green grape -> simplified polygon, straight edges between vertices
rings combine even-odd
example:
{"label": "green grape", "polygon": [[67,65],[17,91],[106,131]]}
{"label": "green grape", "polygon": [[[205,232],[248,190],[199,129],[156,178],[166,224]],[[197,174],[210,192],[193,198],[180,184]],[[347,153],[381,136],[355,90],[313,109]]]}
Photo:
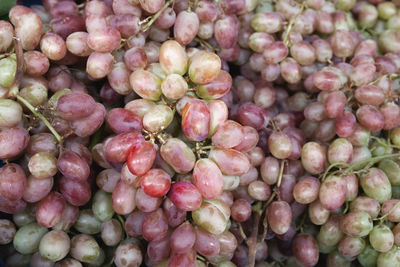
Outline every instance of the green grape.
{"label": "green grape", "polygon": [[15,234],[13,243],[14,247],[19,253],[24,254],[32,254],[38,250],[41,238],[48,232],[47,228],[41,227],[38,223],[34,222],[36,223],[31,223],[24,226],[19,229]]}
{"label": "green grape", "polygon": [[88,234],[91,235],[96,234],[101,232],[101,221],[98,220],[95,216],[92,210],[87,209],[85,210],[81,210],[78,218],[74,225],[74,228],[80,232],[84,234]]}
{"label": "green grape", "polygon": [[383,253],[380,253],[377,260],[377,267],[399,266],[400,266],[400,248],[396,246],[393,246],[392,249],[387,252]]}
{"label": "green grape", "polygon": [[114,211],[112,207],[112,195],[102,190],[98,190],[100,191],[97,191],[93,198],[92,207],[93,212],[95,217],[102,222],[108,221],[109,220],[113,217],[114,213]]}
{"label": "green grape", "polygon": [[364,249],[357,257],[358,262],[364,267],[372,267],[376,266],[377,260],[379,253],[379,252],[372,248],[371,245],[367,244]]}
{"label": "green grape", "polygon": [[1,59],[0,62],[0,86],[6,87],[10,87],[15,78],[17,65],[16,61],[16,57],[14,53],[12,55],[6,58]]}

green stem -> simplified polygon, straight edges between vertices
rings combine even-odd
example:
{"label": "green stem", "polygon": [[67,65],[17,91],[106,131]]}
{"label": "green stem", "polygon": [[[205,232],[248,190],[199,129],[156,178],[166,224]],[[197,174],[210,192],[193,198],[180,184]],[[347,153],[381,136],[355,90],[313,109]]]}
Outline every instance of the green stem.
{"label": "green stem", "polygon": [[304,10],[306,3],[306,1],[305,1],[301,4],[299,12],[291,19],[287,28],[284,35],[283,42],[288,48],[290,44],[290,43],[289,39],[288,41],[289,35],[295,22],[298,17]]}
{"label": "green stem", "polygon": [[17,100],[23,103],[36,117],[40,118],[47,127],[55,137],[59,143],[62,141],[62,138],[53,127],[50,123],[41,113],[36,111],[34,107],[25,99],[21,96],[20,95],[16,95]]}
{"label": "green stem", "polygon": [[376,220],[380,220],[381,222],[382,223],[386,217],[390,215],[398,206],[399,208],[400,202],[399,200],[388,212]]}
{"label": "green stem", "polygon": [[174,0],[170,0],[166,2],[166,3],[157,13],[152,16],[149,22],[147,22],[141,30],[141,32],[144,32],[148,30],[151,26],[158,18],[162,13]]}
{"label": "green stem", "polygon": [[322,181],[323,181],[327,178],[326,177],[331,169],[338,166],[342,166],[349,167],[349,165],[343,162],[336,162],[332,164],[328,166],[328,167],[325,171],[322,177]]}
{"label": "green stem", "polygon": [[284,169],[285,160],[282,160],[281,162],[279,174],[277,183],[277,187],[279,188],[281,184],[282,180],[283,173]]}
{"label": "green stem", "polygon": [[375,164],[375,163],[380,161],[384,159],[400,157],[400,153],[395,153],[397,154],[391,154],[374,157],[358,162],[351,164],[344,172],[344,174],[348,174],[356,168],[369,163]]}
{"label": "green stem", "polygon": [[246,242],[247,238],[246,234],[245,234],[243,229],[241,223],[238,223],[239,227],[239,231],[241,236],[243,239],[244,240],[245,240]]}

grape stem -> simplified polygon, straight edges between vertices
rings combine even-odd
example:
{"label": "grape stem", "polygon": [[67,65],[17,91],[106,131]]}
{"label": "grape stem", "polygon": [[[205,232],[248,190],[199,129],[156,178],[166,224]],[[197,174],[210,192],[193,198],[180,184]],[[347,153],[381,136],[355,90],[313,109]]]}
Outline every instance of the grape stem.
{"label": "grape stem", "polygon": [[288,40],[289,36],[289,35],[292,30],[292,28],[296,20],[302,12],[303,12],[306,5],[306,1],[305,1],[301,4],[299,12],[291,19],[287,28],[284,35],[283,42],[288,48],[290,44],[289,38]]}
{"label": "grape stem", "polygon": [[277,187],[279,188],[281,184],[282,180],[283,173],[284,169],[284,165],[286,161],[284,160],[281,161],[281,162],[279,174],[277,183]]}
{"label": "grape stem", "polygon": [[17,100],[23,103],[36,117],[40,118],[47,127],[55,137],[60,144],[62,140],[62,138],[53,127],[50,123],[41,113],[36,111],[35,107],[34,107],[25,99],[21,96],[20,95],[16,95]]}
{"label": "grape stem", "polygon": [[152,18],[145,24],[141,30],[141,32],[146,32],[151,26],[158,18],[169,5],[174,2],[174,0],[170,0],[166,2],[166,3],[157,13],[150,17]]}
{"label": "grape stem", "polygon": [[249,254],[247,267],[254,267],[255,265],[256,256],[257,242],[258,228],[260,220],[260,214],[257,212],[255,212],[254,215],[254,220],[252,232],[251,236],[247,242],[249,249]]}
{"label": "grape stem", "polygon": [[392,213],[396,208],[400,206],[400,201],[398,201],[388,212],[379,218],[375,219],[378,220],[381,222],[379,223],[383,223],[384,219]]}
{"label": "grape stem", "polygon": [[382,160],[392,158],[400,157],[400,153],[394,153],[396,154],[391,154],[374,157],[364,160],[354,163],[350,165],[343,162],[337,162],[330,165],[326,170],[322,178],[322,181],[324,181],[330,170],[335,167],[341,166],[346,167],[344,171],[343,170],[343,174],[349,174],[355,169],[365,164],[367,164],[371,166],[376,163]]}

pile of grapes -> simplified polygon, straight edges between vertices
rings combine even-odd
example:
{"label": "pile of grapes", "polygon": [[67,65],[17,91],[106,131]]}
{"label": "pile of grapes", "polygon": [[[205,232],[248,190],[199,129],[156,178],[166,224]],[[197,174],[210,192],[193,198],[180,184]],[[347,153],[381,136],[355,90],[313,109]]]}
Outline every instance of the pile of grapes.
{"label": "pile of grapes", "polygon": [[13,6],[6,20],[0,21],[0,212],[0,259],[6,266],[57,267],[102,266],[206,267],[339,266],[390,267],[400,266],[400,52],[400,0],[367,0],[95,0],[89,1],[43,0],[43,6]]}

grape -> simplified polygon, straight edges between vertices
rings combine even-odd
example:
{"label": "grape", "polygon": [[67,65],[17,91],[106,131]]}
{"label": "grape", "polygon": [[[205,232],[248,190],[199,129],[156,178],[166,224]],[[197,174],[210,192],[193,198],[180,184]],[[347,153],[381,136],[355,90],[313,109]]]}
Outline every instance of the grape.
{"label": "grape", "polygon": [[182,98],[186,93],[188,89],[188,85],[187,83],[182,76],[181,76],[177,74],[174,73],[170,74],[165,78],[161,84],[161,89],[163,94],[168,98],[173,100]]}
{"label": "grape", "polygon": [[108,221],[113,217],[114,213],[113,209],[112,208],[112,198],[111,194],[109,194],[101,190],[98,190],[94,196],[93,199],[92,208],[94,215],[98,219],[103,222]]}
{"label": "grape", "polygon": [[163,159],[177,172],[182,174],[187,173],[193,169],[195,162],[195,156],[191,149],[187,146],[184,142],[177,138],[170,138],[160,147],[160,154]]}
{"label": "grape", "polygon": [[125,162],[127,159],[131,149],[137,144],[143,142],[144,140],[143,136],[139,132],[131,131],[132,132],[123,133],[118,135],[114,137],[108,142],[106,144],[104,148],[105,152],[106,159],[110,161],[117,162]]}
{"label": "grape", "polygon": [[[96,183],[98,187],[106,192],[111,193],[114,189],[117,183],[121,178],[121,173],[120,173],[113,169],[105,169],[98,174],[96,178]],[[126,177],[127,174],[125,172],[123,181],[128,184],[131,184],[127,182],[129,180]],[[121,170],[127,169],[127,167],[126,167]],[[123,170],[122,173],[124,173]],[[136,178],[136,176],[133,177]]]}
{"label": "grape", "polygon": [[238,176],[247,173],[250,168],[250,163],[247,157],[242,153],[236,150],[232,149],[220,149],[216,148],[211,150],[209,154],[209,158],[215,162],[218,166],[223,174],[229,175],[233,175]]}
{"label": "grape", "polygon": [[285,46],[283,42],[277,41],[269,46],[268,49],[264,50],[263,55],[264,61],[268,64],[276,64],[280,62],[286,58],[288,56],[289,52],[288,48]]}
{"label": "grape", "polygon": [[136,191],[136,190],[133,186],[125,184],[123,181],[119,180],[116,185],[115,188],[112,193],[112,206],[114,210],[117,214],[120,214],[125,215],[130,213],[135,209],[136,205],[135,197]]}
{"label": "grape", "polygon": [[41,266],[46,267],[53,267],[55,265],[54,262],[47,260],[41,256],[39,252],[37,252],[33,254],[30,260],[30,266],[35,267],[39,267]]}
{"label": "grape", "polygon": [[70,249],[70,239],[68,235],[63,231],[56,230],[52,230],[44,235],[40,241],[39,250],[41,256],[46,259],[55,262],[60,260],[64,258],[68,253]]}
{"label": "grape", "polygon": [[320,182],[314,177],[306,177],[302,179],[295,185],[295,186],[293,190],[293,195],[296,201],[303,204],[308,204],[314,201],[318,198],[318,195],[320,187]]}
{"label": "grape", "polygon": [[14,31],[12,26],[9,22],[5,21],[0,21],[0,35],[2,40],[2,44],[0,47],[0,52],[5,52],[10,46],[12,42],[13,33]]}
{"label": "grape", "polygon": [[306,234],[298,234],[294,239],[292,244],[295,257],[298,262],[305,266],[313,266],[317,264],[318,263],[319,255],[319,251],[317,242],[313,236]]}
{"label": "grape", "polygon": [[184,211],[178,208],[174,204],[169,198],[166,198],[163,203],[163,208],[166,216],[168,220],[168,224],[172,227],[176,227],[183,222],[186,218],[186,211]]}
{"label": "grape", "polygon": [[210,124],[210,112],[207,105],[203,101],[199,100],[192,100],[186,104],[183,110],[182,115],[182,123],[181,121],[182,130],[186,137],[194,141],[202,141],[207,138],[209,132]]}
{"label": "grape", "polygon": [[198,32],[199,26],[199,19],[196,13],[188,11],[181,11],[177,16],[175,21],[174,28],[174,36],[177,41],[182,45],[186,45],[192,41],[194,39]]}
{"label": "grape", "polygon": [[223,70],[220,70],[220,71],[216,77],[209,83],[202,85],[197,86],[196,94],[200,97],[204,99],[215,99],[220,98],[226,94],[227,94],[230,89],[232,85],[232,79],[231,75],[227,72]]}
{"label": "grape", "polygon": [[289,138],[285,133],[276,131],[271,134],[268,139],[268,147],[270,151],[273,156],[279,159],[284,159],[288,157],[289,157],[292,152],[292,143]]}
{"label": "grape", "polygon": [[7,99],[0,99],[0,111],[2,115],[0,118],[0,126],[3,127],[10,127],[17,126],[22,119],[22,108],[20,104],[14,101]]}
{"label": "grape", "polygon": [[279,163],[277,159],[273,157],[266,157],[262,164],[260,168],[260,173],[262,178],[268,185],[272,185],[276,183],[278,181],[279,171]]}
{"label": "grape", "polygon": [[372,230],[373,226],[372,220],[370,215],[367,213],[363,211],[351,211],[351,212],[345,215],[341,221],[341,228],[344,233],[353,237],[362,237],[368,235],[371,230]]}
{"label": "grape", "polygon": [[100,79],[105,77],[112,71],[113,63],[114,58],[113,58],[112,54],[108,53],[96,52],[92,52],[94,53],[91,53],[87,61],[86,68],[87,73],[92,77],[95,79]]}
{"label": "grape", "polygon": [[369,238],[371,246],[376,250],[380,252],[385,252],[389,251],[392,247],[394,243],[394,236],[391,229],[387,226],[383,225],[379,225],[374,227],[372,231],[370,233]]}
{"label": "grape", "polygon": [[125,230],[128,235],[133,237],[140,236],[142,232],[142,226],[145,213],[140,211],[134,211],[134,212],[130,214],[127,218],[125,222]]}
{"label": "grape", "polygon": [[180,181],[173,184],[170,191],[169,196],[172,202],[180,209],[186,211],[191,211],[195,210],[199,208],[202,202],[202,197],[197,187],[190,183],[185,181]]}
{"label": "grape", "polygon": [[344,257],[349,260],[353,259],[362,252],[365,247],[365,243],[364,239],[357,237],[355,237],[345,236],[340,242],[338,245],[338,250],[342,255]]}
{"label": "grape", "polygon": [[227,225],[227,221],[230,215],[230,211],[229,207],[225,202],[218,200],[209,200],[203,202],[200,208],[192,212],[192,217],[195,223],[209,232],[216,235],[221,234],[225,230]]}
{"label": "grape", "polygon": [[86,234],[94,235],[95,234],[100,233],[101,229],[101,221],[98,220],[94,215],[93,211],[88,209],[86,209],[80,211],[79,216],[76,221],[74,225],[74,228],[80,232]]}
{"label": "grape", "polygon": [[352,113],[348,111],[344,111],[344,112],[336,117],[335,124],[335,130],[337,135],[341,137],[348,137],[352,135],[355,130],[356,126],[356,118]]}
{"label": "grape", "polygon": [[12,201],[21,199],[23,197],[26,186],[27,181],[26,180],[26,176],[23,169],[18,165],[13,163],[9,163],[0,168],[0,195],[5,198],[6,198]]}
{"label": "grape", "polygon": [[[112,17],[110,21],[110,25],[118,30],[123,38],[129,38],[129,37],[139,33],[140,28],[139,27],[139,21],[140,15],[138,16],[133,15],[135,14],[116,14],[116,15]],[[113,35],[116,36],[118,35]]]}
{"label": "grape", "polygon": [[13,214],[12,218],[14,223],[17,225],[15,226],[21,227],[35,221],[35,216],[36,206],[32,205],[27,205],[25,209],[17,213]]}
{"label": "grape", "polygon": [[35,154],[31,157],[29,161],[28,166],[30,172],[35,178],[42,179],[48,178],[54,176],[57,172],[57,165],[56,167],[57,160],[54,156],[48,153],[42,152],[40,152]]}
{"label": "grape", "polygon": [[[79,180],[82,181],[86,180],[89,176],[90,170],[89,166],[85,160],[76,153],[72,151],[66,151],[60,155],[57,161],[57,167],[58,169],[66,178]],[[46,176],[44,177],[41,178],[46,178]],[[47,167],[46,165],[43,167]],[[47,176],[47,177],[51,176],[52,175]]]}
{"label": "grape", "polygon": [[66,46],[69,52],[73,54],[81,57],[88,56],[93,52],[87,44],[88,33],[84,32],[75,32],[71,34],[66,38]]}
{"label": "grape", "polygon": [[36,252],[39,248],[40,241],[42,238],[48,231],[45,227],[41,227],[38,223],[35,222],[28,224],[19,228],[14,237],[13,244],[14,248],[21,254],[30,254]]}
{"label": "grape", "polygon": [[132,92],[132,89],[129,82],[129,76],[131,72],[123,62],[119,62],[114,64],[111,71],[107,74],[107,78],[111,88],[116,93],[123,95],[127,95]]}
{"label": "grape", "polygon": [[160,197],[166,194],[169,190],[171,183],[171,177],[164,171],[160,169],[151,169],[151,170],[146,173],[146,174],[142,176],[141,181],[141,186],[144,192],[148,195],[152,197]]}
{"label": "grape", "polygon": [[370,197],[376,199],[380,204],[390,199],[392,194],[391,189],[390,182],[385,173],[379,169],[375,168],[370,168],[366,174],[360,176],[360,184],[366,194]]}
{"label": "grape", "polygon": [[3,245],[7,244],[13,241],[14,237],[16,233],[16,228],[14,224],[9,220],[5,219],[1,219],[0,222],[0,234],[1,232],[0,244]]}
{"label": "grape", "polygon": [[66,44],[62,37],[56,34],[52,33],[46,33],[42,38],[40,42],[40,47],[43,54],[50,59],[56,61],[56,60],[60,60],[66,56],[67,50]]}
{"label": "grape", "polygon": [[311,203],[308,209],[308,214],[310,219],[314,224],[318,225],[322,225],[326,223],[329,218],[330,214],[329,210],[326,209],[321,203],[318,199],[317,200]]}
{"label": "grape", "polygon": [[155,211],[146,214],[143,220],[142,230],[142,234],[145,239],[150,242],[154,240],[159,240],[166,236],[167,234],[168,228],[168,224],[167,219],[162,209],[160,208]]}
{"label": "grape", "polygon": [[79,234],[74,236],[71,240],[71,246],[70,255],[77,260],[83,262],[90,262],[95,260],[99,257],[100,253],[100,248],[98,244],[95,239],[91,236],[84,234]]}
{"label": "grape", "polygon": [[219,254],[220,248],[219,242],[216,236],[208,232],[201,228],[197,227],[195,228],[196,238],[194,245],[194,249],[199,253],[207,257],[211,257],[215,256]]}
{"label": "grape", "polygon": [[50,64],[48,59],[45,54],[41,53],[38,51],[28,51],[24,53],[24,59],[26,66],[26,73],[32,76],[39,76],[43,75],[48,71]]}
{"label": "grape", "polygon": [[189,251],[185,253],[177,253],[175,252],[171,253],[169,261],[167,266],[170,267],[178,267],[191,266],[195,266],[196,258],[196,251],[192,249],[192,250]]}
{"label": "grape", "polygon": [[343,138],[336,138],[329,146],[327,156],[328,156],[328,160],[331,164],[340,162],[349,163],[351,160],[353,152],[353,147],[352,145],[347,139]]}
{"label": "grape", "polygon": [[143,260],[143,257],[139,247],[135,244],[129,243],[125,243],[127,244],[122,244],[118,246],[116,251],[115,252],[115,264],[118,266],[123,266],[127,264],[133,266],[140,266]]}
{"label": "grape", "polygon": [[329,176],[321,185],[319,192],[319,199],[321,203],[326,209],[331,210],[335,210],[339,208],[344,202],[346,198],[347,186],[346,182],[342,178],[338,176]]}
{"label": "grape", "polygon": [[250,183],[248,187],[248,192],[251,197],[257,200],[261,201],[265,201],[269,198],[271,194],[271,190],[269,186],[265,183],[262,181],[254,181]]}
{"label": "grape", "polygon": [[395,246],[393,246],[389,251],[384,253],[380,253],[377,260],[377,266],[385,266],[388,264],[398,264],[399,262],[398,257],[399,253],[400,253],[398,248]]}
{"label": "grape", "polygon": [[167,236],[166,237],[160,240],[150,242],[147,248],[147,254],[149,259],[155,261],[160,261],[166,258],[170,255],[170,238],[171,237]]}
{"label": "grape", "polygon": [[387,217],[388,220],[394,222],[399,222],[400,220],[400,216],[399,211],[400,211],[397,207],[393,210],[392,210],[395,204],[396,205],[398,201],[399,200],[392,199],[391,200],[387,200],[387,201],[383,203],[381,211],[382,214],[386,214],[390,212],[388,211],[391,211],[389,215]]}
{"label": "grape", "polygon": [[12,158],[22,153],[27,146],[29,142],[30,137],[26,129],[19,126],[8,128],[0,131],[0,159]]}
{"label": "grape", "polygon": [[161,45],[159,55],[159,61],[162,68],[165,73],[170,74],[176,73],[174,74],[182,75],[186,73],[188,65],[188,57],[185,52],[182,46],[176,41],[172,40],[168,40]]}
{"label": "grape", "polygon": [[129,77],[130,84],[133,90],[140,96],[145,99],[155,101],[159,99],[161,95],[161,82],[159,78],[154,74],[149,71],[144,70],[140,69],[136,69]]}
{"label": "grape", "polygon": [[326,223],[322,225],[319,232],[317,236],[318,241],[328,246],[333,246],[337,245],[344,235],[340,228],[340,224],[341,216],[339,215],[332,215],[334,216],[330,216]]}
{"label": "grape", "polygon": [[101,126],[104,120],[106,113],[105,107],[101,104],[96,102],[94,112],[88,116],[84,118],[73,121],[69,124],[71,128],[77,136],[83,137],[87,137],[95,133]]}
{"label": "grape", "polygon": [[42,29],[42,22],[39,16],[30,9],[26,7],[19,5],[15,5],[9,12],[9,17],[11,22],[15,27],[16,37],[20,38],[22,47],[25,50],[33,50],[39,43],[41,37]]}
{"label": "grape", "polygon": [[77,219],[79,215],[79,211],[78,207],[70,205],[71,204],[66,203],[66,205],[61,216],[61,218],[59,222],[54,226],[53,227],[54,230],[61,230],[65,231],[69,229],[74,224]]}
{"label": "grape", "polygon": [[151,132],[156,133],[166,128],[172,123],[174,114],[171,108],[165,105],[159,105],[155,106],[144,115],[143,120],[143,127],[147,130]]}
{"label": "grape", "polygon": [[33,203],[38,201],[45,197],[51,190],[53,186],[54,182],[54,181],[53,177],[49,177],[44,179],[39,179],[31,175],[31,176],[28,177],[26,181],[26,185],[23,193],[23,197],[22,197],[26,202]]}
{"label": "grape", "polygon": [[204,51],[199,51],[193,55],[190,59],[188,70],[189,77],[194,83],[199,84],[206,84],[210,82],[217,77],[220,71],[221,67],[221,61],[219,57],[213,53]]}
{"label": "grape", "polygon": [[146,174],[150,169],[154,162],[156,155],[156,150],[154,146],[151,142],[143,142],[139,143],[133,147],[127,159],[127,165],[130,172],[135,175],[140,176]]}
{"label": "grape", "polygon": [[324,103],[325,113],[326,114],[328,118],[336,118],[342,114],[347,101],[346,97],[344,93],[340,91],[334,91],[336,92],[331,92],[327,97]]}
{"label": "grape", "polygon": [[307,171],[311,174],[318,174],[322,172],[324,170],[326,162],[326,158],[325,153],[322,148],[318,143],[312,142],[307,142],[302,148],[301,157],[301,161],[304,168]]}
{"label": "grape", "polygon": [[143,189],[142,188],[138,188],[135,198],[136,202],[136,205],[138,209],[144,212],[151,212],[156,210],[160,205],[162,201],[162,199],[161,198],[153,197],[145,193]]}
{"label": "grape", "polygon": [[61,219],[62,214],[66,204],[64,197],[59,193],[55,192],[51,192],[44,198],[40,201],[37,207],[36,212],[36,217],[37,221],[41,226],[49,228],[55,226]]}
{"label": "grape", "polygon": [[288,203],[284,201],[274,201],[269,206],[267,215],[269,224],[272,230],[277,234],[283,234],[287,232],[289,230],[290,224],[292,217],[292,213],[290,207]]}
{"label": "grape", "polygon": [[239,222],[243,222],[247,220],[251,215],[251,207],[249,203],[244,199],[237,199],[233,204],[231,207],[231,215],[234,220]]}
{"label": "grape", "polygon": [[185,253],[192,249],[192,248],[195,244],[196,237],[196,233],[194,229],[190,223],[186,222],[185,222],[178,227],[174,230],[171,236],[170,242],[171,248],[173,252],[181,253]]}
{"label": "grape", "polygon": [[194,184],[205,199],[214,199],[221,195],[223,190],[223,183],[222,174],[220,170],[216,164],[212,160],[208,159],[201,159],[196,162],[193,172],[193,180]]}
{"label": "grape", "polygon": [[306,107],[304,110],[304,115],[307,120],[315,122],[319,122],[326,118],[325,109],[324,104],[320,102],[313,102],[306,106]]}

